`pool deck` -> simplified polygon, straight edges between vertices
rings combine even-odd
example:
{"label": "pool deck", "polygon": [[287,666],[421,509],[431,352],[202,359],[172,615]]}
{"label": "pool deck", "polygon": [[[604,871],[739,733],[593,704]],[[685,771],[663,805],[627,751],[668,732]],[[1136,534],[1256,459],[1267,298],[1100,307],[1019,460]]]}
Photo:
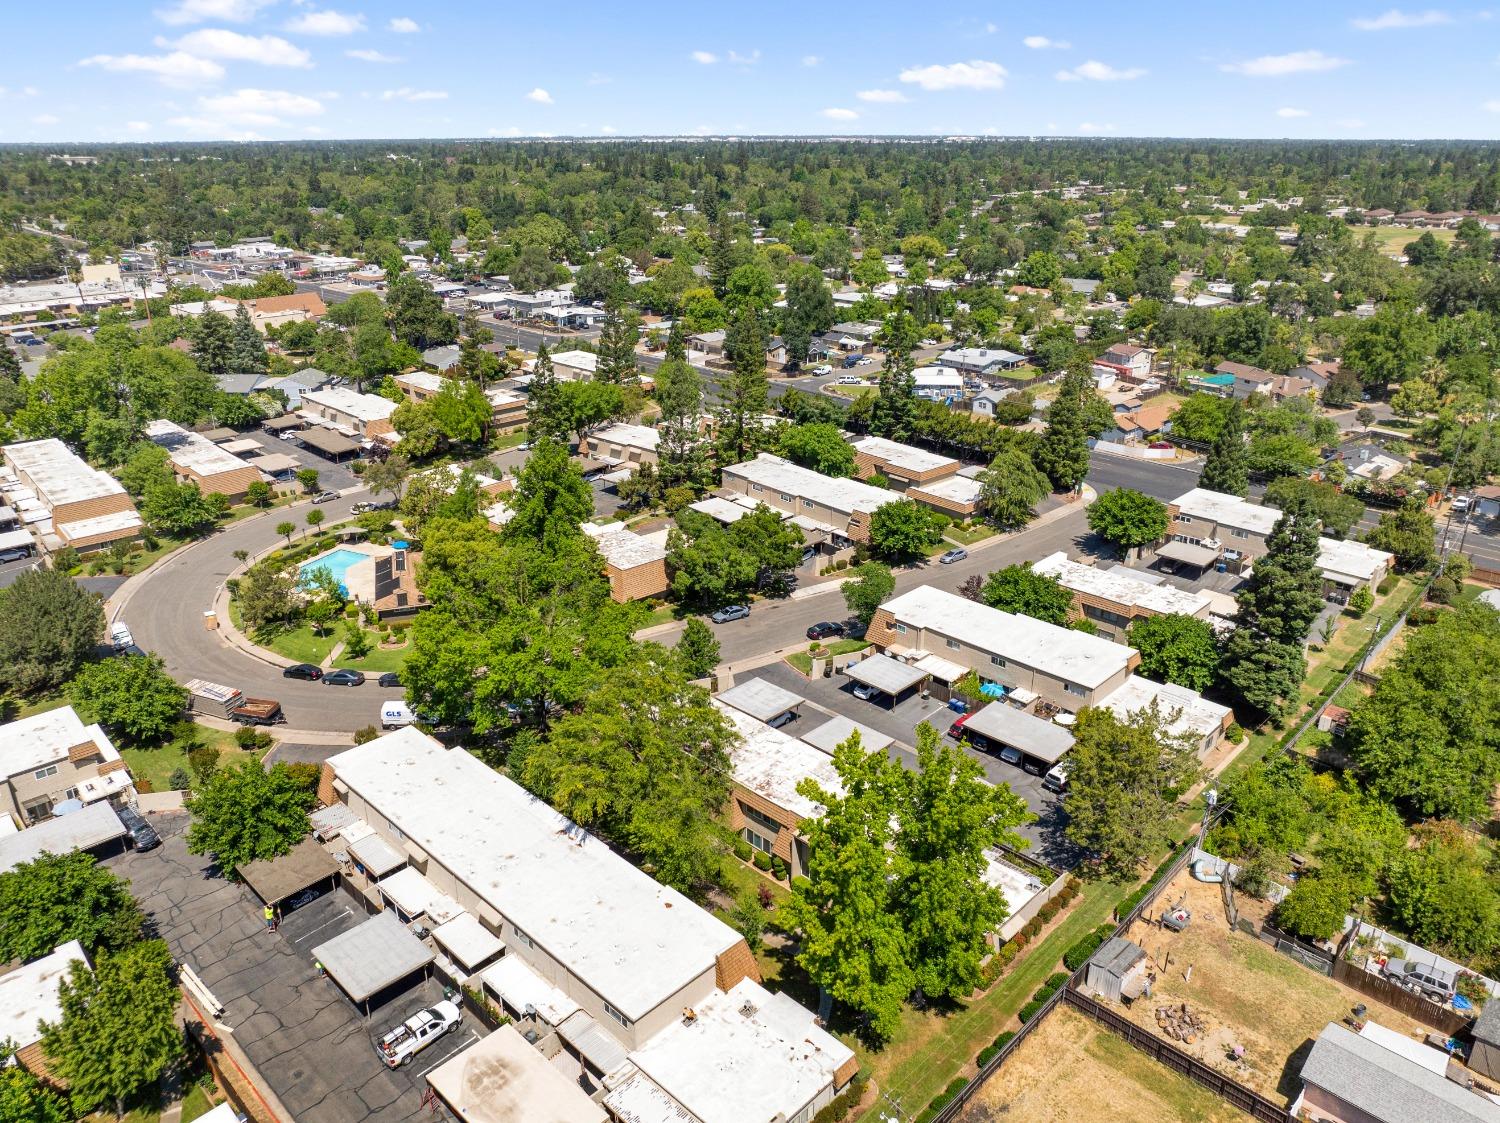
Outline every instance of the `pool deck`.
{"label": "pool deck", "polygon": [[299,574],[305,574],[317,569],[321,560],[340,552],[346,552],[365,555],[366,560],[351,563],[344,575],[343,584],[346,595],[352,600],[364,603],[373,603],[375,598],[374,560],[395,553],[393,547],[366,543],[361,544],[337,546],[299,565]]}

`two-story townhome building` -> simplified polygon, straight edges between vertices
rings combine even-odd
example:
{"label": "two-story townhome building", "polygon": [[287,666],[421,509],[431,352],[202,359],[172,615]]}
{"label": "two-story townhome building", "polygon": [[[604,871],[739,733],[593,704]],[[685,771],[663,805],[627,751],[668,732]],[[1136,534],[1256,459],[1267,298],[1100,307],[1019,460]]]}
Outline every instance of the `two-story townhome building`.
{"label": "two-story townhome building", "polygon": [[116,805],[135,800],[134,784],[124,760],[98,724],[85,725],[70,705],[0,725],[0,815],[8,816],[23,827],[49,819],[55,805],[67,799],[78,799],[86,804],[106,800]]}

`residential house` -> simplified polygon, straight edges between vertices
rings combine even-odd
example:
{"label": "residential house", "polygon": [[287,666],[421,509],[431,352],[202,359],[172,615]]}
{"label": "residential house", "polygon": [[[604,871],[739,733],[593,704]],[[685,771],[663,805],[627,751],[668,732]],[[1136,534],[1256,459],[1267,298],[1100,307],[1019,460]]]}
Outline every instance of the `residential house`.
{"label": "residential house", "polygon": [[307,367],[281,378],[269,380],[254,389],[277,390],[286,396],[288,409],[295,410],[300,407],[302,394],[307,391],[324,389],[333,384],[335,378],[330,374],[317,368]]}
{"label": "residential house", "polygon": [[727,333],[723,329],[697,333],[688,337],[688,346],[693,350],[701,352],[710,357],[718,357],[723,355]]}
{"label": "residential house", "polygon": [[[525,396],[501,386],[490,386],[484,392],[491,405],[491,430],[497,433],[509,433],[525,426],[527,422],[527,405]],[[408,371],[394,376],[394,382],[409,399],[417,402],[426,401],[436,396],[451,379],[425,371]]]}
{"label": "residential house", "polygon": [[951,401],[963,395],[964,377],[960,371],[948,366],[928,366],[913,371],[913,393],[916,397],[934,401]]}
{"label": "residential house", "polygon": [[98,724],[85,725],[70,705],[0,725],[0,776],[4,777],[0,790],[0,821],[9,818],[24,827],[50,819],[53,807],[65,799],[77,799],[87,804],[103,800],[117,804],[135,801],[135,791],[129,770],[114,745]]}
{"label": "residential house", "polygon": [[397,435],[390,420],[397,407],[396,403],[382,396],[356,392],[344,387],[331,387],[322,390],[306,391],[301,394],[300,415],[310,423],[330,427],[347,436],[368,440],[379,438],[395,439]]}
{"label": "residential house", "polygon": [[550,356],[555,376],[559,381],[591,381],[596,375],[598,360],[598,355],[592,352],[577,350],[569,350],[555,353]]}
{"label": "residential house", "polygon": [[1026,357],[1007,350],[980,348],[952,348],[942,354],[941,365],[957,370],[962,374],[986,378],[1017,368],[1024,364]]}
{"label": "residential house", "polygon": [[498,294],[492,302],[495,314],[499,316],[508,316],[518,319],[536,319],[546,309],[567,305],[573,302],[571,293],[559,290],[543,290],[533,293],[510,292]]}
{"label": "residential house", "polygon": [[790,354],[784,340],[779,336],[774,336],[767,342],[765,351],[767,365],[778,372],[785,369],[789,361]]}
{"label": "residential house", "polygon": [[1138,382],[1150,377],[1155,353],[1150,349],[1136,344],[1118,343],[1109,347],[1094,363],[1115,367],[1122,378]]}
{"label": "residential house", "polygon": [[753,460],[722,468],[722,484],[728,492],[768,506],[791,517],[811,540],[819,535],[825,536],[822,544],[837,551],[854,542],[869,542],[870,517],[883,505],[901,499],[897,493],[853,480],[828,477],[769,453],[761,453]]}
{"label": "residential house", "polygon": [[1491,519],[1500,518],[1500,486],[1494,485],[1488,485],[1483,487],[1476,488],[1472,493],[1476,512],[1478,516]]}
{"label": "residential house", "polygon": [[960,521],[968,521],[983,511],[983,484],[978,478],[956,474],[912,486],[906,493],[906,497],[937,510]]}
{"label": "residential house", "polygon": [[1214,369],[1216,374],[1233,376],[1234,382],[1231,391],[1233,397],[1243,400],[1255,393],[1264,392],[1275,377],[1272,373],[1251,365],[1235,362],[1226,361],[1218,364]]}
{"label": "residential house", "polygon": [[590,329],[599,326],[607,317],[606,311],[588,305],[571,303],[541,309],[538,314],[538,318],[560,329],[577,331]]}
{"label": "residential house", "polygon": [[962,466],[959,461],[909,445],[878,437],[870,436],[854,442],[852,446],[856,454],[855,476],[866,481],[877,474],[885,478],[892,490],[904,492],[911,486],[937,480],[956,474]]}
{"label": "residential house", "polygon": [[615,522],[601,525],[587,522],[581,525],[584,533],[592,538],[604,561],[612,599],[621,603],[666,595],[670,587],[666,565],[666,529],[646,536],[627,530],[623,523]]}
{"label": "residential house", "polygon": [[327,310],[322,298],[317,292],[300,292],[286,295],[251,299],[243,302],[247,306],[253,325],[264,335],[271,326],[279,327],[294,322],[318,322],[326,316]]}
{"label": "residential house", "polygon": [[1095,297],[1102,283],[1099,279],[1079,278],[1069,278],[1061,278],[1061,284],[1074,293],[1086,296],[1092,301]]}
{"label": "residential house", "polygon": [[1448,1077],[1451,1060],[1448,1053],[1368,1020],[1358,1032],[1335,1022],[1328,1023],[1315,1039],[1300,1072],[1301,1090],[1289,1109],[1292,1117],[1327,1123],[1500,1123],[1500,1103]]}
{"label": "residential house", "polygon": [[1127,642],[1127,629],[1137,620],[1163,615],[1182,615],[1207,621],[1212,602],[1202,593],[1185,591],[1164,583],[1160,584],[1117,567],[1106,570],[1069,559],[1065,551],[1059,551],[1032,563],[1031,567],[1036,573],[1055,579],[1073,594],[1071,619],[1091,621],[1101,637],[1122,643]]}
{"label": "residential house", "polygon": [[1311,360],[1292,369],[1290,375],[1307,381],[1320,394],[1327,389],[1328,385],[1341,370],[1340,360]]}
{"label": "residential house", "polygon": [[1175,404],[1158,404],[1154,405],[1144,405],[1134,410],[1129,410],[1114,414],[1115,427],[1126,443],[1143,443],[1157,439],[1170,424],[1170,420],[1177,408]]}
{"label": "residential house", "polygon": [[69,977],[73,962],[81,962],[87,968],[93,968],[79,940],[71,940],[56,947],[53,952],[27,963],[15,965],[0,975],[0,1039],[13,1049],[14,1062],[45,1080],[51,1073],[41,1045],[43,1023],[56,1024],[62,1020],[63,1012],[60,999],[60,984]]}
{"label": "residential house", "polygon": [[1356,441],[1341,447],[1332,459],[1341,462],[1349,474],[1368,481],[1388,480],[1406,470],[1410,465],[1410,459],[1377,443]]}
{"label": "residential house", "polygon": [[200,434],[187,431],[169,420],[159,419],[146,424],[144,431],[145,437],[167,451],[171,470],[181,481],[195,483],[203,494],[219,493],[233,500],[243,499],[250,484],[264,481],[258,469]]}
{"label": "residential house", "polygon": [[970,404],[972,412],[976,415],[988,419],[993,419],[998,403],[1008,397],[1018,392],[1014,387],[992,387],[982,391],[971,399]]}
{"label": "residential house", "polygon": [[423,352],[421,358],[424,365],[431,367],[441,373],[448,372],[460,364],[462,357],[462,352],[458,346],[450,344],[430,348]]}
{"label": "residential house", "polygon": [[68,545],[82,553],[105,548],[116,542],[132,542],[142,533],[143,523],[124,487],[111,476],[88,465],[54,437],[3,446],[4,470],[0,475],[0,494],[49,552]]}
{"label": "residential house", "polygon": [[613,465],[635,466],[658,463],[659,431],[650,427],[632,424],[618,423],[584,437],[579,450],[580,454]]}
{"label": "residential house", "polygon": [[1276,375],[1264,386],[1264,390],[1273,402],[1279,403],[1289,399],[1315,397],[1318,389],[1311,380],[1288,374],[1289,375]]}

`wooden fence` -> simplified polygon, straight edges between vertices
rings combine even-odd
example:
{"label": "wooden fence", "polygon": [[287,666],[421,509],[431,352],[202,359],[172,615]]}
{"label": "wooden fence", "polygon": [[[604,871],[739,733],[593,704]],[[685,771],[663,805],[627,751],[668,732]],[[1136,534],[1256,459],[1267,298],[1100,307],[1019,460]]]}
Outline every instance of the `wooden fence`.
{"label": "wooden fence", "polygon": [[1409,991],[1395,983],[1365,970],[1360,965],[1340,958],[1333,963],[1332,978],[1385,1005],[1398,1010],[1450,1037],[1456,1037],[1468,1029],[1473,1019]]}
{"label": "wooden fence", "polygon": [[1500,588],[1500,570],[1478,567],[1474,567],[1471,571],[1469,579],[1477,583]]}
{"label": "wooden fence", "polygon": [[1071,983],[1060,992],[1066,1003],[1097,1021],[1158,1062],[1192,1080],[1252,1117],[1265,1123],[1295,1123],[1295,1118],[1284,1107],[1189,1054],[1166,1039],[1126,1018],[1078,990]]}

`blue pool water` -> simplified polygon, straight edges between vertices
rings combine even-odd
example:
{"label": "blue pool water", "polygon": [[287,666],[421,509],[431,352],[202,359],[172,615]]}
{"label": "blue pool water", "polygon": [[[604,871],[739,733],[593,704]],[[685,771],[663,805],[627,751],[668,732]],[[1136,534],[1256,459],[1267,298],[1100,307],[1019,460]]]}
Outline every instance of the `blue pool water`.
{"label": "blue pool water", "polygon": [[338,548],[327,554],[301,564],[299,570],[302,584],[307,584],[315,571],[326,568],[341,587],[346,587],[346,576],[349,569],[357,563],[368,560],[371,555],[358,551],[345,548]]}
{"label": "blue pool water", "polygon": [[1222,386],[1234,385],[1234,374],[1211,374],[1202,378],[1201,381],[1208,384]]}

